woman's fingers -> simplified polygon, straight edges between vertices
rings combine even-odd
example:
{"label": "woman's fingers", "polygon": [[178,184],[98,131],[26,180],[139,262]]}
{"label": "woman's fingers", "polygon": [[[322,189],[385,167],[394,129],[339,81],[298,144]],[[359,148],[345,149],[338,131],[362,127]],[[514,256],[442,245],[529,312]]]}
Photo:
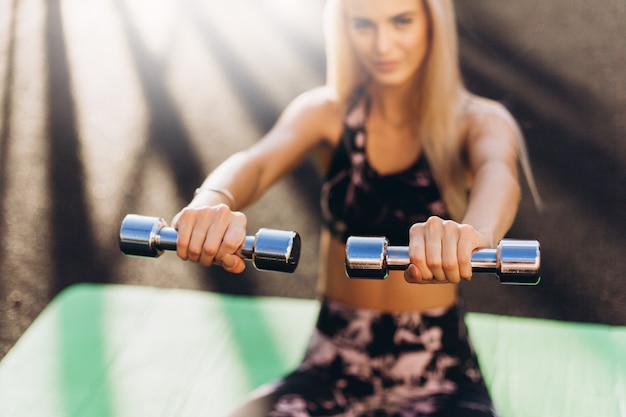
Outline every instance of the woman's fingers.
{"label": "woman's fingers", "polygon": [[480,233],[470,226],[432,216],[426,222],[413,225],[410,230],[409,251],[410,265],[405,272],[405,279],[410,283],[459,283],[461,279],[470,280],[472,275],[471,262],[471,255],[476,248],[480,247],[481,237]]}
{"label": "woman's fingers", "polygon": [[241,212],[233,212],[228,229],[225,232],[222,239],[222,243],[215,258],[215,261],[221,264],[223,268],[229,272],[238,273],[242,272],[245,268],[245,262],[237,253],[244,242],[246,235],[241,232],[246,230],[247,222],[247,218]]}
{"label": "woman's fingers", "polygon": [[427,264],[426,250],[425,229],[424,223],[419,223],[412,226],[409,233],[409,251],[410,265],[405,271],[405,279],[410,282],[419,283],[433,281],[433,274]]}
{"label": "woman's fingers", "polygon": [[[199,236],[203,235],[199,247],[200,251],[198,261],[204,266],[211,266],[214,262],[224,243],[224,237],[230,225],[231,215],[232,211],[224,204],[213,207],[206,219],[207,224],[202,224],[202,227],[196,229]],[[193,248],[197,250],[198,246]]]}
{"label": "woman's fingers", "polygon": [[421,283],[422,281],[422,276],[420,271],[418,267],[412,263],[405,269],[404,273],[404,277],[407,282],[412,283]]}
{"label": "woman's fingers", "polygon": [[432,273],[434,280],[445,283],[446,279],[445,271],[443,269],[443,253],[444,247],[443,242],[445,235],[443,225],[443,220],[437,217],[430,217],[425,224],[425,233],[424,233],[426,253],[426,264]]}
{"label": "woman's fingers", "polygon": [[459,232],[460,225],[454,222],[449,221],[443,223],[444,235],[442,239],[442,270],[445,278],[441,281],[445,281],[456,284],[460,282],[459,250],[460,236]]}
{"label": "woman's fingers", "polygon": [[241,273],[245,268],[245,263],[243,259],[237,255],[233,254],[227,254],[221,259],[220,265],[227,271],[233,273]]}
{"label": "woman's fingers", "polygon": [[457,257],[460,279],[469,281],[472,277],[472,271],[471,258],[472,254],[477,248],[489,246],[487,243],[479,243],[475,229],[467,225],[460,225],[461,227],[460,231],[461,235],[458,241]]}
{"label": "woman's fingers", "polygon": [[232,212],[226,205],[220,204],[215,206],[208,206],[197,208],[186,208],[176,215],[172,223],[178,230],[177,253],[181,259],[199,263],[205,266],[210,266],[214,264],[220,264],[230,272],[242,272],[245,268],[245,263],[237,254],[239,248],[245,239],[246,216],[239,212]]}
{"label": "woman's fingers", "polygon": [[184,260],[189,260],[189,248],[192,234],[194,230],[197,215],[198,215],[197,211],[192,210],[185,208],[175,216],[172,222],[172,226],[177,229],[178,234],[177,241],[177,255]]}

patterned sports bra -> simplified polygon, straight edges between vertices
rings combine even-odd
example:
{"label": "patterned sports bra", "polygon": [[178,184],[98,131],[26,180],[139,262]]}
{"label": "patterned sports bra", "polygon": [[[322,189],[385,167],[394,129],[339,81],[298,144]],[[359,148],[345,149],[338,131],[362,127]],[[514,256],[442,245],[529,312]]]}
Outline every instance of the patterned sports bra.
{"label": "patterned sports bra", "polygon": [[422,222],[431,216],[450,217],[442,200],[438,189],[432,178],[426,158],[421,154],[415,163],[404,171],[388,175],[379,175],[369,164],[365,153],[367,140],[365,124],[368,111],[367,100],[360,99],[347,114],[340,143],[335,150],[321,190],[321,204],[323,220],[332,234],[343,241],[352,235],[367,236],[386,236],[392,245],[407,245],[409,228],[415,223]]}

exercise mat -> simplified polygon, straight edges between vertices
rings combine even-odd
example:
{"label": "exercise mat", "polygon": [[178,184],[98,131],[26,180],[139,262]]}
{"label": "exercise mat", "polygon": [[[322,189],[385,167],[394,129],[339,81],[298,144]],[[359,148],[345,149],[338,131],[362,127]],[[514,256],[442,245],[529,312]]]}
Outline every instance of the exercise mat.
{"label": "exercise mat", "polygon": [[[187,290],[115,285],[80,284],[66,289],[50,303],[0,363],[0,417],[85,417],[224,416],[241,402],[250,390],[289,371],[300,361],[320,305],[315,300],[272,297],[237,296]],[[626,327],[570,323],[469,313],[467,320],[485,377],[501,417],[572,417],[576,416],[621,417],[626,416]]]}

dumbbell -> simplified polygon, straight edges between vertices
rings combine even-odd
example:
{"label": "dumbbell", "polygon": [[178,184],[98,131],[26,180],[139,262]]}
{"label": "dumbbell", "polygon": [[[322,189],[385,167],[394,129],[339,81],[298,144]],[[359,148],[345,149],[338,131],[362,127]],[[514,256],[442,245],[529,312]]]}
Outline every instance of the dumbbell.
{"label": "dumbbell", "polygon": [[[253,236],[246,236],[244,241],[237,253],[243,260],[250,260],[257,269],[291,273],[295,271],[298,264],[301,245],[301,240],[298,232],[262,228]],[[178,234],[177,230],[168,226],[163,218],[133,214],[129,214],[122,221],[119,238],[119,247],[124,254],[132,256],[149,257],[158,257],[168,250],[175,251]]]}
{"label": "dumbbell", "polygon": [[[537,285],[540,280],[540,246],[537,240],[524,240],[502,239],[496,249],[481,249],[474,252],[471,257],[472,271],[478,273],[495,273],[502,284],[523,285]],[[388,240],[384,237],[368,237],[352,236],[347,239],[345,266],[347,275],[352,278],[385,279],[389,270],[405,270],[410,263],[408,247],[404,246],[390,246]]]}

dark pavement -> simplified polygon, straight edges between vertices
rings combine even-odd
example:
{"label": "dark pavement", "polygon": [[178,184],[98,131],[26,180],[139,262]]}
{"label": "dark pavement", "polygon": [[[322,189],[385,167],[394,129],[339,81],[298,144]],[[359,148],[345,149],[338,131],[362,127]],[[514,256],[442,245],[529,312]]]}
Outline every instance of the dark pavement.
{"label": "dark pavement", "polygon": [[[315,296],[319,222],[317,174],[307,162],[247,211],[251,232],[262,226],[297,230],[303,237],[302,261],[295,276],[256,271],[250,266],[241,277],[183,262],[170,253],[156,260],[127,258],[118,253],[117,236],[121,219],[128,213],[155,215],[169,220],[187,201],[206,174],[230,154],[251,144],[271,126],[281,110],[296,94],[322,83],[324,62],[321,29],[322,0],[182,0],[125,0],[63,1],[5,0],[0,3],[0,339],[0,358],[60,290],[78,282],[99,282],[310,298]],[[461,286],[468,310],[562,320],[626,325],[626,140],[626,4],[623,0],[485,1],[457,1],[464,75],[471,90],[503,102],[516,116],[526,136],[544,207],[538,211],[527,194],[510,237],[538,239],[542,243],[543,279],[539,287],[504,287],[483,276]]]}

